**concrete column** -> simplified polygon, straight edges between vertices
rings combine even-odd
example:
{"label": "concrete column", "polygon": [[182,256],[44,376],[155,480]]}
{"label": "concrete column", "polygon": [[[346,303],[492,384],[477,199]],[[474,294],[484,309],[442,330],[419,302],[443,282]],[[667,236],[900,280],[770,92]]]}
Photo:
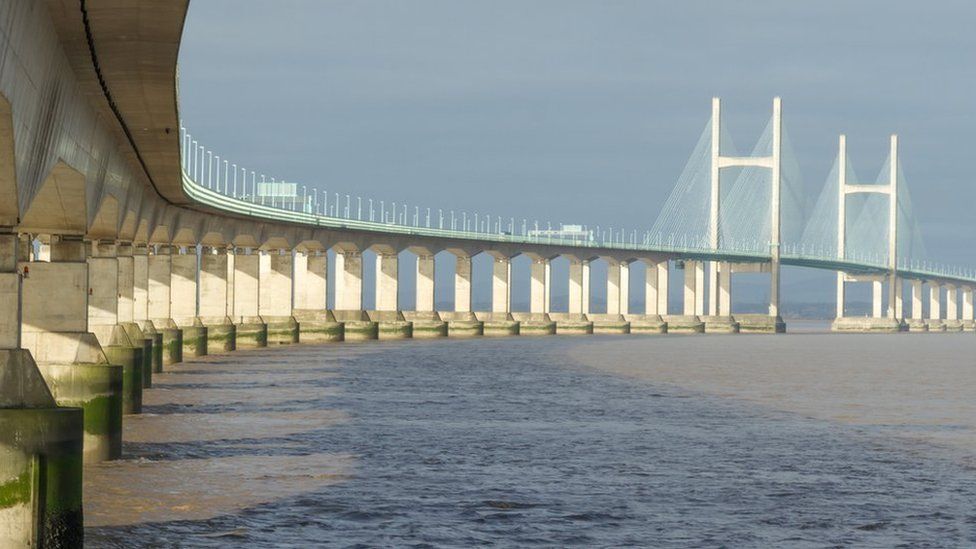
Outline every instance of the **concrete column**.
{"label": "concrete column", "polygon": [[881,280],[875,280],[871,282],[872,286],[872,318],[881,318],[882,314],[883,284]]}
{"label": "concrete column", "polygon": [[431,255],[418,255],[416,266],[416,293],[415,310],[419,312],[432,312],[435,308],[435,256]]}
{"label": "concrete column", "polygon": [[923,282],[920,280],[911,280],[911,287],[912,309],[912,319],[917,320],[921,320],[924,318],[923,311]]}
{"label": "concrete column", "polygon": [[587,259],[582,266],[582,300],[581,304],[582,308],[582,314],[586,315],[590,314],[591,291],[590,290],[590,263]]}
{"label": "concrete column", "polygon": [[134,264],[133,247],[131,243],[121,243],[117,246],[118,278],[118,319],[120,323],[131,322],[135,321],[134,284]]}
{"label": "concrete column", "polygon": [[721,262],[719,267],[718,276],[718,283],[717,288],[718,294],[717,315],[728,316],[732,315],[731,302],[731,294],[732,268],[730,262]]}
{"label": "concrete column", "polygon": [[958,311],[958,295],[957,288],[952,284],[946,285],[946,320],[959,320]]}
{"label": "concrete column", "polygon": [[629,314],[629,263],[623,262],[620,263],[619,290],[619,314],[625,315]]}
{"label": "concrete column", "polygon": [[259,293],[258,314],[263,317],[290,317],[292,313],[292,278],[293,268],[291,251],[281,250],[272,252],[262,252],[258,255],[259,263]]}
{"label": "concrete column", "polygon": [[234,313],[233,318],[236,323],[244,322],[244,319],[259,317],[260,294],[259,290],[260,268],[259,254],[255,253],[247,254],[245,250],[238,250],[234,255],[234,278],[233,291]]}
{"label": "concrete column", "polygon": [[149,284],[148,261],[148,251],[146,245],[135,245],[133,251],[133,321],[142,322],[149,320],[149,309],[148,288]]}
{"label": "concrete column", "polygon": [[903,283],[902,278],[892,277],[893,283],[895,286],[894,296],[895,300],[894,305],[894,317],[899,320],[904,318],[903,309]]}
{"label": "concrete column", "polygon": [[335,310],[362,310],[362,264],[361,253],[357,251],[345,251],[337,250],[335,256]]}
{"label": "concrete column", "polygon": [[665,260],[657,264],[657,289],[658,303],[657,310],[659,315],[667,315],[669,312],[669,260]]}
{"label": "concrete column", "polygon": [[646,268],[645,275],[645,299],[644,314],[649,315],[655,315],[659,314],[658,303],[658,272],[656,263],[645,261]]}
{"label": "concrete column", "polygon": [[492,313],[510,313],[510,291],[511,269],[510,258],[499,256],[494,258],[493,267],[492,294]]}
{"label": "concrete column", "polygon": [[0,349],[21,349],[21,326],[22,302],[21,275],[17,266],[19,246],[19,241],[16,234],[3,230],[0,234]]}
{"label": "concrete column", "polygon": [[607,258],[607,265],[606,302],[606,314],[620,314],[620,280],[621,276],[620,269],[620,263],[612,259]]}
{"label": "concrete column", "polygon": [[225,250],[218,250],[218,253],[222,253],[225,255],[227,264],[226,298],[227,302],[226,309],[228,318],[234,319],[236,315],[235,300],[236,253],[233,247],[230,247]]}
{"label": "concrete column", "polygon": [[720,288],[720,271],[721,267],[720,262],[714,261],[708,261],[708,286],[709,290],[708,305],[708,315],[715,316],[727,313],[720,313],[720,305],[719,300]]}
{"label": "concrete column", "polygon": [[154,321],[162,321],[164,326],[172,320],[171,309],[171,286],[172,247],[165,245],[161,245],[156,248],[156,252],[148,257],[148,303],[149,317]]}
{"label": "concrete column", "polygon": [[205,247],[200,258],[200,266],[199,281],[200,285],[199,316],[208,319],[217,319],[229,317],[228,310],[228,278],[229,274],[228,261],[228,255],[225,250]]}
{"label": "concrete column", "polygon": [[530,313],[547,313],[547,305],[550,289],[547,281],[548,276],[550,260],[546,258],[534,258],[530,268]]}
{"label": "concrete column", "polygon": [[302,253],[295,255],[295,308],[305,310],[324,310],[326,306],[327,276],[327,267],[328,255],[323,252],[310,252],[306,254]]}
{"label": "concrete column", "polygon": [[545,294],[544,309],[544,313],[549,314],[551,311],[551,262],[547,260],[545,267],[545,287],[546,289]]}
{"label": "concrete column", "polygon": [[192,326],[197,316],[197,274],[198,260],[196,246],[188,246],[171,255],[170,312],[171,318],[181,327]]}
{"label": "concrete column", "polygon": [[704,289],[704,263],[700,261],[696,261],[694,266],[695,278],[695,314],[701,316],[705,314],[704,303],[705,292]]}
{"label": "concrete column", "polygon": [[836,318],[843,318],[845,311],[845,296],[846,290],[845,273],[838,271],[836,274]]}
{"label": "concrete column", "polygon": [[114,241],[96,241],[90,243],[88,261],[89,285],[88,310],[89,330],[96,335],[100,344],[104,346],[111,344],[112,334],[119,322],[118,314],[119,294],[118,288],[119,276],[119,268],[116,253],[116,245]]}
{"label": "concrete column", "polygon": [[375,296],[375,306],[378,311],[394,311],[398,310],[398,255],[394,253],[378,253],[376,256],[376,272],[375,283],[376,287]]}
{"label": "concrete column", "polygon": [[471,312],[472,280],[472,261],[470,256],[457,255],[456,260],[454,307],[455,312]]}
{"label": "concrete column", "polygon": [[569,264],[568,303],[568,312],[572,314],[583,314],[583,304],[587,299],[584,293],[584,288],[583,279],[584,267],[588,264],[584,261],[571,259]]}
{"label": "concrete column", "polygon": [[974,288],[971,286],[964,286],[962,289],[962,320],[966,321],[970,321],[974,320]]}
{"label": "concrete column", "polygon": [[929,314],[930,319],[942,319],[941,310],[941,290],[939,284],[929,283],[929,299],[930,303]]}

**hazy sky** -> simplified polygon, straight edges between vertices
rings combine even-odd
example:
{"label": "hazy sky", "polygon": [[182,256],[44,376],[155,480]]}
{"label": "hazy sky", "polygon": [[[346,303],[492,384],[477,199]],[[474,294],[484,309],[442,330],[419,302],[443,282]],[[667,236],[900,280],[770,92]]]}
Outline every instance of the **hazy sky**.
{"label": "hazy sky", "polygon": [[467,1],[193,0],[188,17],[180,60],[182,116],[196,138],[249,168],[292,181],[385,200],[564,222],[649,229],[709,117],[711,96],[723,97],[723,119],[741,149],[749,149],[766,123],[774,94],[784,97],[784,118],[813,199],[833,164],[838,133],[847,133],[850,155],[858,173],[873,180],[886,153],[889,133],[900,134],[902,161],[931,257],[976,266],[976,170],[972,164],[976,121],[976,4],[970,1],[920,2],[865,1],[763,2],[549,1]]}

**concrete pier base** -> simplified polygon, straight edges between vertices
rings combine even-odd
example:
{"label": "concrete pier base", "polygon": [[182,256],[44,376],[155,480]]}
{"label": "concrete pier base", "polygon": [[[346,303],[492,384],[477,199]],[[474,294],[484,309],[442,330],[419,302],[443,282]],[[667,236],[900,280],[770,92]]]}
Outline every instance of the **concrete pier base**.
{"label": "concrete pier base", "polygon": [[102,348],[110,364],[122,367],[122,414],[136,414],[141,413],[142,407],[143,382],[142,377],[143,368],[141,348],[118,345],[108,345]]}
{"label": "concrete pier base", "polygon": [[976,331],[976,321],[970,320],[962,320],[962,330],[966,332],[971,332]]}
{"label": "concrete pier base", "polygon": [[299,342],[300,335],[298,322],[291,316],[264,316],[263,314],[262,318],[267,325],[267,345],[277,345],[294,344]]}
{"label": "concrete pier base", "polygon": [[207,354],[230,352],[236,350],[236,337],[237,329],[229,317],[200,317],[200,321],[207,330]]}
{"label": "concrete pier base", "polygon": [[740,329],[740,325],[734,317],[718,315],[716,316],[707,315],[699,317],[705,326],[705,333],[739,333]]}
{"label": "concrete pier base", "polygon": [[919,319],[908,319],[907,322],[908,332],[928,332],[929,330],[928,324],[925,320]]}
{"label": "concrete pier base", "polygon": [[142,384],[143,388],[150,388],[152,384],[154,342],[153,335],[147,334],[134,322],[125,322],[119,325],[124,329],[130,341],[134,344],[140,341],[142,342]]}
{"label": "concrete pier base", "polygon": [[635,334],[663,334],[668,332],[668,325],[660,315],[647,315],[629,314],[623,316],[630,324],[630,333]]}
{"label": "concrete pier base", "polygon": [[513,319],[519,323],[519,334],[524,336],[541,335],[555,335],[557,327],[556,322],[552,321],[548,314],[542,313],[511,312]]}
{"label": "concrete pier base", "polygon": [[315,343],[340,342],[344,340],[344,324],[336,321],[331,312],[326,310],[297,309],[293,311],[293,316],[299,324],[299,338],[302,343]]}
{"label": "concrete pier base", "polygon": [[161,331],[157,331],[152,321],[145,320],[137,322],[145,335],[152,337],[153,343],[151,363],[152,373],[162,372],[163,364],[163,335]]}
{"label": "concrete pier base", "polygon": [[47,384],[58,406],[81,408],[83,412],[83,455],[85,463],[93,463],[120,458],[122,453],[123,379],[123,367],[106,363],[93,364],[83,363],[79,364],[37,364],[38,368]]}
{"label": "concrete pier base", "polygon": [[554,320],[556,324],[556,335],[588,335],[593,333],[593,324],[584,314],[568,313],[549,313],[550,319]]}
{"label": "concrete pier base", "polygon": [[199,318],[193,318],[178,324],[182,332],[182,359],[185,360],[191,358],[205,356],[208,354],[208,329],[203,324]]}
{"label": "concrete pier base", "polygon": [[625,319],[623,315],[617,314],[587,314],[586,318],[593,323],[593,334],[626,334],[630,333],[630,323]]}
{"label": "concrete pier base", "polygon": [[483,323],[483,335],[487,337],[491,337],[512,336],[520,334],[520,323],[513,318],[510,313],[475,312],[474,314],[478,320]]}
{"label": "concrete pier base", "polygon": [[697,315],[666,315],[662,317],[667,324],[669,333],[705,333],[705,325]]}
{"label": "concrete pier base", "polygon": [[448,337],[448,323],[440,318],[437,312],[431,311],[402,311],[403,317],[413,325],[413,332],[412,337],[419,339],[428,339],[444,337]]}
{"label": "concrete pier base", "polygon": [[261,317],[257,316],[242,317],[240,321],[235,324],[236,338],[236,349],[266,347],[268,343],[268,329],[267,325]]}
{"label": "concrete pier base", "polygon": [[959,332],[963,331],[963,321],[954,319],[944,321],[945,331],[950,332]]}
{"label": "concrete pier base", "polygon": [[379,327],[377,322],[371,321],[364,311],[358,310],[334,310],[332,313],[335,319],[344,324],[344,341],[358,341],[378,339],[378,333]]}
{"label": "concrete pier base", "polygon": [[894,319],[887,318],[867,317],[843,317],[835,319],[831,326],[831,330],[837,332],[885,333],[901,332],[900,322]]}
{"label": "concrete pier base", "polygon": [[448,324],[447,332],[449,337],[476,337],[484,335],[484,325],[472,312],[464,312],[442,311],[437,314]]}
{"label": "concrete pier base", "polygon": [[163,334],[163,341],[162,362],[164,367],[176,363],[182,362],[183,358],[183,332],[172,319],[154,319],[153,323],[157,330]]}
{"label": "concrete pier base", "polygon": [[778,333],[786,333],[787,327],[782,317],[762,314],[737,314],[733,317],[739,325],[739,333],[767,333],[771,334]]}
{"label": "concrete pier base", "polygon": [[57,408],[53,407],[0,408],[0,547],[82,547],[84,537],[82,499],[83,411],[77,408]]}
{"label": "concrete pier base", "polygon": [[945,322],[941,319],[927,319],[926,322],[928,325],[928,331],[933,332],[941,332],[946,331],[946,327]]}
{"label": "concrete pier base", "polygon": [[413,334],[413,325],[403,317],[399,311],[382,311],[371,310],[366,312],[366,314],[370,321],[377,323],[378,329],[378,339],[404,339],[411,338]]}

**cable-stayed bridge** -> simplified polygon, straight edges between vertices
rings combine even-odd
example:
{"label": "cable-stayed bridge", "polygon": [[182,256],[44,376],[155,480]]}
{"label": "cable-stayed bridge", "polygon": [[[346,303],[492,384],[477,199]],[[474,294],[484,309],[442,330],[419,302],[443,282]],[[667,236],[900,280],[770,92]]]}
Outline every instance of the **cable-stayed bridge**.
{"label": "cable-stayed bridge", "polygon": [[[836,322],[836,329],[907,329],[908,324],[888,322],[903,319],[903,285],[906,280],[911,286],[913,326],[924,330],[923,282],[929,284],[929,306],[940,299],[944,288],[949,311],[958,311],[952,320],[971,320],[972,294],[969,287],[976,279],[976,270],[939,264],[928,259],[900,161],[897,136],[891,136],[889,152],[876,177],[867,181],[858,178],[847,155],[845,136],[841,136],[834,166],[815,201],[806,198],[800,171],[783,123],[781,101],[777,98],[765,129],[747,154],[740,154],[721,120],[721,102],[717,97],[712,103],[712,114],[655,222],[648,228],[581,226],[576,232],[554,230],[551,222],[406,204],[344,194],[315,186],[292,183],[251,170],[216,155],[181,127],[184,182],[187,192],[202,202],[229,212],[345,230],[463,240],[479,243],[487,250],[497,243],[535,245],[580,249],[569,255],[587,261],[601,256],[589,248],[615,252],[615,264],[627,265],[644,257],[667,255],[685,268],[686,288],[683,316],[706,316],[705,328],[734,329],[731,305],[732,275],[736,272],[766,272],[770,274],[769,317],[779,317],[779,271],[782,264],[837,271],[837,319],[844,319],[845,282],[870,282],[873,286],[873,319]],[[672,310],[659,288],[651,289],[662,301],[646,308],[645,314],[666,314]],[[659,280],[670,270],[648,260]],[[611,292],[627,296],[627,289],[611,288]],[[545,294],[536,300],[542,304],[549,300]],[[544,284],[535,290],[548,292]]]}
{"label": "cable-stayed bridge", "polygon": [[[185,0],[38,2],[16,0],[0,6],[0,314],[0,546],[78,546],[82,535],[82,465],[122,456],[122,415],[138,413],[154,374],[185,358],[266,345],[370,339],[614,333],[785,331],[780,312],[780,269],[785,264],[837,271],[837,330],[973,330],[974,269],[942,266],[926,256],[899,158],[898,139],[891,137],[889,158],[873,181],[856,177],[841,136],[835,168],[817,199],[806,201],[777,100],[769,124],[753,148],[740,155],[721,123],[721,103],[713,101],[712,116],[658,218],[648,227],[557,227],[537,221],[373,200],[268,178],[217,156],[180,129],[176,65],[187,5]],[[768,273],[770,302],[766,315],[740,314],[732,310],[732,277],[741,272]],[[453,255],[453,302],[448,311],[435,309],[435,254]],[[531,258],[529,311],[511,310],[512,258]],[[855,281],[873,285],[873,315],[860,319],[845,315],[845,287]],[[551,309],[552,259],[569,260],[567,310]],[[590,263],[599,258],[607,263],[606,312],[591,311]],[[412,252],[416,301],[411,311],[400,299],[400,252]],[[363,252],[375,253],[375,308],[364,310]],[[630,272],[644,265],[644,307],[630,311]],[[491,307],[483,312],[471,306],[475,284],[491,287]],[[669,303],[671,272],[682,272],[683,303]],[[473,276],[472,256],[492,257],[489,276]]]}

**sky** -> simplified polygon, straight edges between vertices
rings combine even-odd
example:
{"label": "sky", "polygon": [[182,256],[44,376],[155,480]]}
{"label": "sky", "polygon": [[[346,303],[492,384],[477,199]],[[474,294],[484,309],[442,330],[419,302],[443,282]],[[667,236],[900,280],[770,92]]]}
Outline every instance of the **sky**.
{"label": "sky", "polygon": [[881,1],[755,2],[544,0],[525,1],[389,0],[196,0],[191,3],[180,55],[180,106],[185,125],[203,143],[249,169],[323,189],[403,203],[557,222],[650,229],[709,117],[711,96],[723,99],[723,121],[741,150],[750,148],[768,120],[773,96],[783,97],[784,119],[812,202],[833,165],[839,132],[847,134],[849,155],[858,173],[873,181],[887,153],[888,135],[899,133],[902,163],[931,260],[976,267],[976,180],[973,176],[976,75],[976,4],[966,1],[904,2]]}

